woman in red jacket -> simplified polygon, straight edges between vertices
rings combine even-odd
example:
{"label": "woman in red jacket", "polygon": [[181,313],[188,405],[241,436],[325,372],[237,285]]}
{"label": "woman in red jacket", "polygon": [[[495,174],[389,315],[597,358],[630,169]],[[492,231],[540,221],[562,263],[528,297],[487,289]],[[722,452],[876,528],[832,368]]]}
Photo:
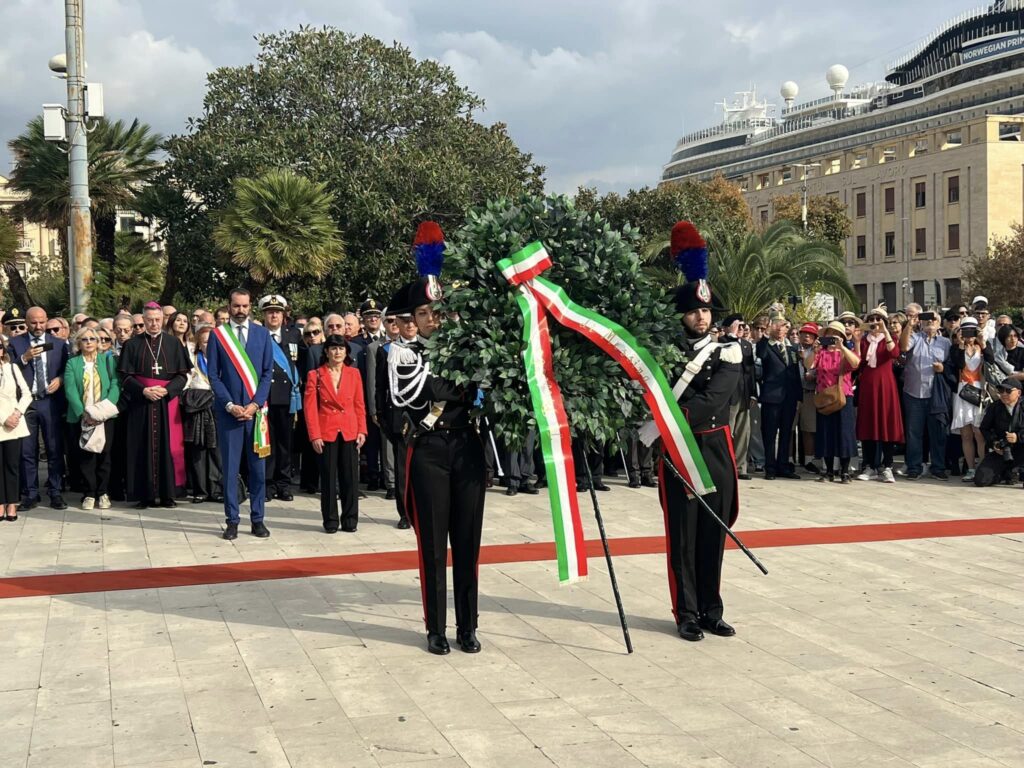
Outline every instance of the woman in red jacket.
{"label": "woman in red jacket", "polygon": [[324,530],[331,535],[339,530],[338,501],[341,503],[341,530],[354,533],[358,522],[358,451],[365,441],[367,432],[362,378],[351,357],[348,342],[341,335],[330,335],[324,342],[319,367],[308,375],[303,406],[304,416],[312,449],[321,456],[321,507]]}

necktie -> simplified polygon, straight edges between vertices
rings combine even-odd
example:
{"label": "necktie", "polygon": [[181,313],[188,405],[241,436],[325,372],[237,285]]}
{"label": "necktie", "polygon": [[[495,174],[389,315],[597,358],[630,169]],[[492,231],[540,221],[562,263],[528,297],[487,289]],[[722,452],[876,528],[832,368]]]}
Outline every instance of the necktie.
{"label": "necktie", "polygon": [[274,341],[279,344],[281,340],[280,333],[281,332],[275,332],[273,335]]}
{"label": "necktie", "polygon": [[[34,374],[35,382],[35,395],[42,396],[46,394],[46,384],[44,368],[44,357],[46,353],[44,352],[40,356],[36,358],[34,362],[35,368]],[[33,342],[33,346],[41,346],[44,342],[44,338],[41,337]]]}
{"label": "necktie", "polygon": [[240,343],[243,348],[246,346],[246,341],[245,325],[237,325],[237,334]]}

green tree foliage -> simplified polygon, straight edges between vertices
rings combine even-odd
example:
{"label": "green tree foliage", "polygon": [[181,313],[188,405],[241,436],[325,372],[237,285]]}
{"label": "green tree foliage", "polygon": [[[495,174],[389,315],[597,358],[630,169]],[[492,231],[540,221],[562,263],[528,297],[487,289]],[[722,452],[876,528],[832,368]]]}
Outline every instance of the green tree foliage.
{"label": "green tree foliage", "polygon": [[[635,235],[621,236],[602,216],[576,208],[568,197],[500,199],[470,212],[466,225],[453,236],[442,280],[457,285],[446,298],[445,309],[460,320],[447,322],[430,342],[433,369],[458,384],[476,381],[487,391],[484,410],[499,437],[518,447],[534,420],[523,364],[523,322],[513,289],[496,269],[496,262],[535,240],[543,241],[555,264],[544,276],[561,285],[575,302],[615,320],[635,335],[671,375],[683,362],[682,353],[672,340],[681,322],[663,288],[649,280],[635,251]],[[583,337],[560,326],[553,318],[548,318],[553,338],[554,370],[565,399],[566,408],[574,433],[592,440],[617,441],[617,430],[649,418],[640,390],[611,358]]]}
{"label": "green tree foliage", "polygon": [[690,220],[704,232],[727,232],[746,231],[751,225],[749,209],[738,187],[719,175],[708,181],[691,181],[632,190],[624,195],[613,193],[598,197],[594,190],[582,188],[577,192],[576,205],[585,210],[599,212],[615,229],[624,230],[628,227],[639,231],[640,252],[658,257],[652,261],[663,266],[668,266],[667,246],[672,226],[680,220]]}
{"label": "green tree foliage", "polygon": [[316,184],[290,170],[274,170],[256,179],[240,178],[234,181],[234,199],[220,216],[214,231],[214,240],[218,247],[228,255],[231,263],[247,272],[254,288],[263,286],[268,280],[286,278],[293,275],[320,278],[344,255],[344,245],[331,214],[332,199],[324,184]]}
{"label": "green tree foliage", "polygon": [[20,234],[18,226],[12,218],[4,212],[0,210],[0,267],[6,279],[13,303],[25,308],[32,304],[26,284],[17,268],[16,257]]}
{"label": "green tree foliage", "polygon": [[32,274],[27,283],[28,291],[32,299],[31,303],[45,308],[50,316],[69,316],[69,296],[65,276],[60,266],[52,263],[45,263],[43,267]]}
{"label": "green tree foliage", "polygon": [[143,237],[135,233],[117,232],[115,238],[116,259],[112,275],[107,273],[108,265],[104,262],[98,263],[90,296],[89,313],[95,317],[112,316],[124,308],[138,313],[145,302],[154,300],[160,295],[164,282],[165,266],[161,257],[155,253]]}
{"label": "green tree foliage", "polygon": [[[840,247],[852,233],[852,225],[845,206],[838,198],[831,196],[809,196],[808,200],[807,237],[813,240],[821,240]],[[799,193],[773,198],[772,203],[774,211],[775,221],[786,220],[802,230],[802,201]]]}
{"label": "green tree foliage", "polygon": [[805,304],[816,292],[831,294],[848,306],[857,306],[858,299],[847,277],[842,256],[838,247],[826,242],[805,239],[800,231],[790,221],[782,220],[769,225],[763,232],[742,232],[723,235],[709,234],[707,238],[709,253],[709,280],[725,307],[749,319],[766,312],[773,303],[786,301],[790,295],[800,297]]}
{"label": "green tree foliage", "polygon": [[988,298],[990,306],[1007,311],[1018,310],[1024,306],[1024,226],[1015,223],[1011,227],[1011,234],[1007,237],[994,237],[985,254],[971,256],[962,265],[963,292],[965,296],[983,295]]}
{"label": "green tree foliage", "polygon": [[223,288],[241,280],[241,269],[220,267],[212,238],[214,213],[228,206],[232,180],[285,166],[326,187],[333,196],[332,212],[352,257],[341,262],[326,278],[292,277],[278,284],[284,293],[307,296],[311,309],[354,305],[369,293],[383,297],[413,272],[410,245],[417,221],[432,218],[451,230],[462,223],[467,209],[495,197],[542,189],[542,169],[516,147],[502,124],[485,126],[474,119],[484,102],[458,83],[452,70],[432,60],[417,61],[407,48],[330,29],[302,29],[257,37],[260,50],[255,65],[221,68],[209,74],[203,114],[188,121],[188,133],[168,140],[169,161],[164,181],[175,190],[177,201],[166,200],[160,214],[168,223],[169,279],[164,293],[208,291],[211,279]]}
{"label": "green tree foliage", "polygon": [[[100,119],[88,136],[89,191],[95,234],[95,252],[100,259],[112,266],[115,256],[116,213],[118,208],[134,209],[139,191],[152,179],[158,168],[154,155],[159,147],[161,138],[137,119],[129,123]],[[16,204],[14,213],[31,221],[43,223],[57,230],[61,239],[62,253],[66,253],[66,235],[69,195],[68,158],[58,144],[44,140],[42,117],[36,117],[30,121],[25,132],[9,142],[15,165],[9,179],[11,189],[28,195],[27,199]]]}

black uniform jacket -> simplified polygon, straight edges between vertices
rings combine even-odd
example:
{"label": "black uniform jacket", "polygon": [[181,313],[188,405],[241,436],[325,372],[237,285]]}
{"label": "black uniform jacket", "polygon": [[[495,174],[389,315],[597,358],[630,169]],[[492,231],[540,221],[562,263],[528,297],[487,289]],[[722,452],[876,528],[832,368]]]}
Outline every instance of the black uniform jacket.
{"label": "black uniform jacket", "polygon": [[1017,436],[1017,442],[1012,445],[1013,464],[1018,465],[1024,464],[1024,400],[1020,400],[1015,407],[1012,415],[1001,402],[991,403],[985,411],[980,428],[988,447],[999,441],[1005,442],[1007,432],[1014,432]]}
{"label": "black uniform jacket", "polygon": [[[678,402],[693,432],[716,487],[735,486],[737,482],[737,470],[729,423],[729,404],[736,391],[741,385],[743,354],[740,345],[734,341],[723,344],[705,341],[707,336],[693,343],[683,342],[690,359],[695,358],[706,343],[716,344],[716,348],[679,398]],[[731,527],[738,515],[738,493],[733,493],[734,502],[728,521]]]}
{"label": "black uniform jacket", "polygon": [[[477,390],[476,384],[457,386],[443,378],[428,374],[424,387],[415,402],[403,408],[392,406],[402,424],[401,433],[407,438],[412,434],[427,431],[420,423],[429,414],[432,403],[444,402],[444,408],[440,416],[433,424],[433,431],[443,430],[464,429],[473,426],[471,413]],[[422,355],[422,346],[415,341],[407,346]],[[403,373],[406,366],[398,366],[398,372]],[[390,417],[390,422],[394,421],[396,417]],[[378,418],[380,421],[380,409],[378,409]],[[390,399],[390,392],[385,396]]]}
{"label": "black uniform jacket", "polygon": [[[301,375],[299,366],[306,358],[308,353],[300,332],[298,328],[292,327],[282,328],[280,346],[283,350],[295,375]],[[289,405],[292,386],[287,373],[278,366],[275,359],[268,403],[270,405]]]}
{"label": "black uniform jacket", "polygon": [[756,357],[762,361],[763,378],[761,383],[759,401],[766,404],[780,404],[787,401],[798,401],[802,399],[802,386],[799,362],[800,352],[783,339],[783,351],[781,351],[766,337],[758,341],[756,348]]}

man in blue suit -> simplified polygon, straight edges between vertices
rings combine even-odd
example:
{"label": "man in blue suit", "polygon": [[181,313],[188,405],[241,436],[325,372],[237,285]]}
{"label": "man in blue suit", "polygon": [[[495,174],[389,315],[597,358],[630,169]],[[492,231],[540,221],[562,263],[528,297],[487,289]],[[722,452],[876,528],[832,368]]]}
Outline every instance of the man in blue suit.
{"label": "man in blue suit", "polygon": [[788,343],[787,336],[790,325],[783,315],[778,314],[771,317],[768,335],[759,340],[756,346],[756,356],[761,362],[763,374],[759,397],[761,408],[761,430],[765,453],[765,478],[770,481],[778,477],[799,479],[789,453],[797,406],[802,397],[802,385],[797,351]]}
{"label": "man in blue suit", "polygon": [[[60,510],[67,507],[61,495],[65,467],[63,437],[65,403],[62,380],[69,353],[67,342],[45,331],[48,316],[42,307],[32,307],[24,314],[29,332],[13,337],[10,342],[13,359],[19,366],[32,394],[32,404],[25,416],[30,435],[22,443],[20,474],[22,492],[21,511],[28,511],[40,502],[38,479],[39,441],[41,436],[46,449],[48,468],[47,488],[51,507]],[[19,308],[13,308],[10,313],[19,313]]]}
{"label": "man in blue suit", "polygon": [[255,372],[255,391],[250,395],[232,357],[219,335],[223,328],[210,335],[207,354],[208,377],[214,393],[218,440],[222,459],[226,524],[223,539],[236,540],[239,521],[238,483],[234,481],[244,454],[248,471],[248,487],[253,535],[262,538],[270,537],[269,531],[264,523],[265,491],[265,459],[256,453],[253,446],[254,417],[267,403],[273,375],[273,353],[271,336],[265,328],[250,321],[251,295],[246,289],[234,289],[229,298],[230,320],[227,326],[243,348]]}

